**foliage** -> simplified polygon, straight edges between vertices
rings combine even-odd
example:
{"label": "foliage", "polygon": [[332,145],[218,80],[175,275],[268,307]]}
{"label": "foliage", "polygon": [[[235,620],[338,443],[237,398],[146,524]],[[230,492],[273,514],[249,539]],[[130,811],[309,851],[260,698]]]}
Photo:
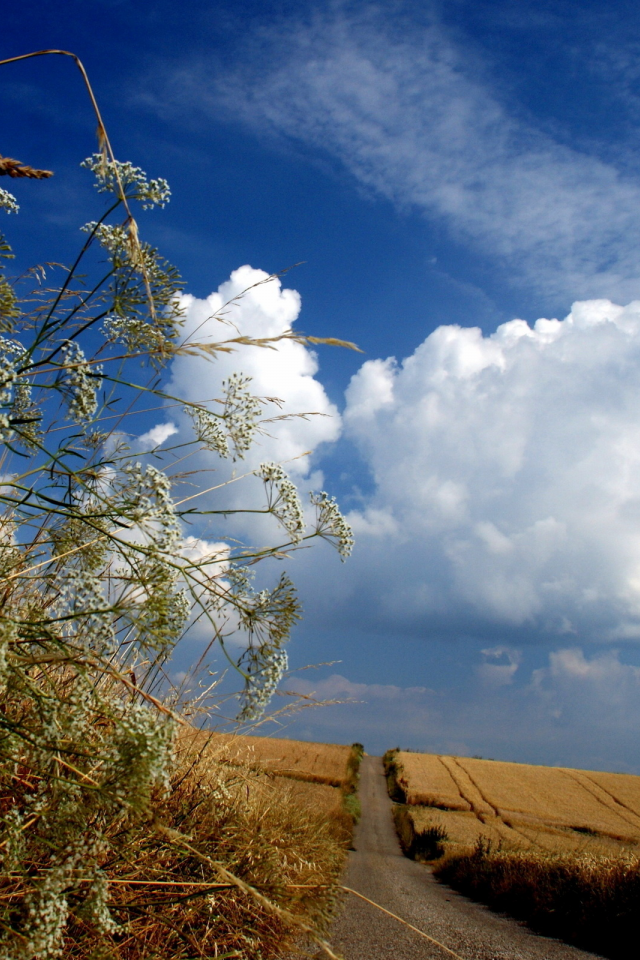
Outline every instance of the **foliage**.
{"label": "foliage", "polygon": [[342,787],[343,801],[344,809],[351,818],[354,824],[359,822],[361,814],[361,805],[358,791],[360,776],[360,767],[364,753],[364,748],[361,743],[355,742],[351,746],[347,762],[347,771],[345,780]]}
{"label": "foliage", "polygon": [[401,768],[398,763],[399,748],[394,748],[386,751],[383,757],[383,765],[387,783],[387,788],[390,799],[396,802],[403,803],[407,802],[404,788],[400,781]]}
{"label": "foliage", "polygon": [[[263,558],[279,556],[316,536],[330,541],[344,558],[352,547],[351,531],[326,493],[311,496],[316,519],[308,528],[294,488],[279,464],[264,464],[257,473],[267,495],[263,513],[275,516],[284,531],[284,542],[259,551],[222,541],[215,553],[196,560],[185,546],[185,518],[197,523],[198,510],[175,500],[174,477],[128,447],[127,430],[141,398],[157,407],[182,401],[164,391],[161,375],[172,358],[186,352],[210,357],[247,345],[276,347],[278,339],[305,339],[292,333],[258,342],[240,336],[220,343],[183,343],[179,274],[154,248],[140,240],[130,205],[163,206],[170,198],[166,180],[149,180],[140,169],[114,160],[105,151],[84,161],[109,203],[99,219],[84,225],[85,241],[75,262],[69,269],[42,268],[15,282],[0,272],[0,582],[0,686],[0,853],[3,859],[0,952],[9,960],[57,957],[79,938],[104,944],[105,956],[157,956],[159,939],[139,937],[131,916],[151,916],[168,930],[175,929],[174,905],[184,894],[145,899],[136,894],[133,914],[122,906],[109,881],[132,867],[131,850],[141,847],[140,872],[165,861],[175,864],[180,879],[209,863],[208,873],[244,892],[243,917],[252,901],[279,923],[280,909],[247,884],[260,882],[260,873],[229,874],[242,859],[219,857],[229,804],[240,802],[231,787],[216,787],[205,804],[195,766],[187,778],[176,774],[174,745],[183,707],[166,681],[166,664],[194,618],[204,619],[227,657],[225,639],[231,632],[245,633],[245,650],[234,666],[243,682],[241,717],[251,721],[261,716],[287,666],[285,644],[300,613],[295,588],[284,573],[273,588],[253,589],[251,570]],[[229,379],[217,404],[187,404],[195,428],[190,450],[210,447],[223,457],[242,459],[257,432],[265,400],[251,396],[248,379],[239,374]],[[176,956],[194,955],[196,941],[186,936],[175,946]],[[185,830],[193,839],[193,865],[185,868]],[[0,205],[15,213],[15,197],[0,189]],[[217,942],[212,905],[207,949]],[[259,934],[243,954],[260,956]],[[11,256],[7,242],[0,238],[1,258]]]}

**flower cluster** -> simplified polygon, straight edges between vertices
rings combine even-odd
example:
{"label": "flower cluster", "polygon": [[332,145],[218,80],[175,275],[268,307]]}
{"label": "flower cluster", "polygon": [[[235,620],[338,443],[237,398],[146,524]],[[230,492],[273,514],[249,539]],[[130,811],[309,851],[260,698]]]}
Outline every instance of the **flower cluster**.
{"label": "flower cluster", "polygon": [[102,382],[102,367],[91,367],[87,362],[84,352],[76,341],[66,340],[62,347],[64,369],[61,381],[61,389],[67,399],[69,415],[76,424],[83,424],[92,417],[97,408],[96,394]]}
{"label": "flower cluster", "polygon": [[121,701],[113,707],[117,723],[110,744],[110,758],[107,768],[108,779],[114,784],[113,795],[119,802],[135,808],[144,809],[149,800],[151,791],[159,788],[165,793],[168,789],[173,759],[173,744],[176,730],[174,721],[167,715],[160,713],[137,701],[125,704]]}
{"label": "flower cluster", "polygon": [[163,325],[151,324],[141,318],[110,316],[105,319],[102,330],[107,341],[112,343],[121,342],[130,353],[147,353],[155,355],[165,350],[168,341],[167,330]]}
{"label": "flower cluster", "polygon": [[229,443],[227,435],[223,427],[224,419],[222,415],[215,414],[200,407],[189,406],[183,409],[192,419],[197,440],[207,449],[227,459],[230,455]]}
{"label": "flower cluster", "polygon": [[208,449],[225,458],[230,457],[233,446],[233,459],[243,459],[251,445],[258,426],[258,419],[262,411],[262,402],[246,389],[252,378],[239,374],[233,374],[221,384],[225,392],[222,412],[218,414],[201,407],[190,406],[183,409],[192,419],[197,439]]}
{"label": "flower cluster", "polygon": [[263,480],[267,491],[268,509],[280,522],[288,532],[294,542],[299,542],[304,534],[305,527],[303,507],[296,487],[280,465],[272,462],[262,463],[255,474]]}
{"label": "flower cluster", "polygon": [[251,446],[258,423],[258,419],[262,412],[262,402],[250,393],[246,388],[251,378],[234,372],[222,385],[225,392],[223,415],[227,432],[235,451],[235,458],[243,459],[244,455]]}
{"label": "flower cluster", "polygon": [[22,442],[28,446],[36,442],[39,434],[38,425],[40,418],[34,412],[32,404],[32,389],[29,380],[20,372],[26,357],[26,351],[19,342],[0,337],[0,441],[5,443],[12,440],[17,434]]}
{"label": "flower cluster", "polygon": [[5,209],[9,213],[18,213],[19,207],[15,196],[0,186],[0,209]]}
{"label": "flower cluster", "polygon": [[97,182],[96,186],[99,192],[111,192],[120,197],[122,187],[126,196],[140,201],[144,209],[151,209],[156,206],[164,207],[169,201],[171,193],[168,183],[164,178],[148,180],[145,172],[140,168],[133,165],[129,162],[122,162],[110,160],[100,153],[96,153],[82,162],[81,166],[92,171],[95,175]]}
{"label": "flower cluster", "polygon": [[[245,676],[245,689],[241,695],[242,709],[237,719],[244,721],[255,720],[262,715],[287,668],[287,655],[283,648],[289,640],[291,629],[300,616],[300,608],[293,585],[284,573],[273,590],[263,590],[252,596],[248,580],[239,610],[241,626],[249,633],[249,645],[239,658],[238,664]],[[242,569],[239,573],[242,580]]]}
{"label": "flower cluster", "polygon": [[115,224],[99,223],[95,221],[90,221],[80,228],[82,232],[94,235],[100,244],[105,249],[111,254],[124,248],[129,245],[129,234],[125,227],[120,224]]}
{"label": "flower cluster", "polygon": [[66,602],[69,619],[69,635],[90,637],[92,651],[102,656],[113,655],[117,649],[116,638],[113,626],[113,617],[110,604],[104,594],[104,582],[100,577],[81,569],[66,569],[61,595]]}
{"label": "flower cluster", "polygon": [[266,661],[258,664],[250,672],[246,688],[242,695],[243,705],[237,719],[242,722],[253,722],[260,719],[288,668],[288,657],[286,651],[278,649],[273,651]]}
{"label": "flower cluster", "polygon": [[161,533],[153,535],[155,546],[162,550],[173,551],[180,540],[180,531],[171,494],[171,482],[165,473],[150,465],[144,467],[139,463],[126,463],[122,470],[125,480],[125,485],[121,492],[122,504],[127,518],[139,525],[144,525],[150,535],[154,528],[158,527]]}
{"label": "flower cluster", "polygon": [[108,907],[109,885],[107,876],[103,871],[98,869],[95,872],[83,902],[75,911],[83,920],[87,921],[99,932],[103,934],[111,934],[119,930],[119,926],[113,918]]}
{"label": "flower cluster", "polygon": [[350,526],[341,513],[334,497],[330,497],[326,492],[310,493],[310,501],[316,508],[316,530],[317,534],[335,545],[342,560],[350,556],[354,543],[353,533]]}
{"label": "flower cluster", "polygon": [[121,549],[127,560],[128,570],[123,571],[123,580],[131,580],[132,586],[128,593],[129,611],[135,624],[139,642],[154,649],[167,649],[180,638],[190,611],[190,604],[187,592],[177,589],[182,567],[178,559],[181,536],[181,531],[171,494],[171,483],[167,475],[148,464],[144,469],[139,463],[129,463],[123,469],[125,484],[119,495],[120,508],[124,517],[134,524],[133,536],[128,544],[122,544]]}

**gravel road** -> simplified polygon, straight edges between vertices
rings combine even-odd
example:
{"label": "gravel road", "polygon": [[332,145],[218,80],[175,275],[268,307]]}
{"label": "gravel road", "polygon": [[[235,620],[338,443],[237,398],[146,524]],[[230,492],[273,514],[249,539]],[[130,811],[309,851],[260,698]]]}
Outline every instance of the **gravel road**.
{"label": "gravel road", "polygon": [[[402,856],[396,837],[380,758],[364,757],[361,768],[360,793],[362,805],[362,819],[356,831],[354,843],[355,851],[350,853],[345,884],[394,913],[442,943],[464,960],[596,960],[596,955],[535,934],[515,921],[494,913],[437,882],[428,868]],[[332,929],[328,940],[349,960],[445,960],[450,955],[400,923],[352,895],[347,895],[346,909]]]}

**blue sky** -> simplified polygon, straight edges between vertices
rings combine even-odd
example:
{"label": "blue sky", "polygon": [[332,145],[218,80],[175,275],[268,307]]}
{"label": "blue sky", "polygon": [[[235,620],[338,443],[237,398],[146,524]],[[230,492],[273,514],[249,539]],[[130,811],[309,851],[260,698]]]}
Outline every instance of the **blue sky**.
{"label": "blue sky", "polygon": [[[640,297],[640,177],[638,170],[640,17],[630,4],[585,2],[273,3],[65,2],[64,8],[35,0],[28,10],[4,12],[0,57],[45,47],[70,48],[82,58],[94,84],[117,154],[170,181],[174,196],[167,210],[143,218],[142,230],[180,267],[195,302],[254,275],[230,275],[244,265],[271,273],[305,260],[282,280],[282,287],[299,293],[302,302],[277,290],[247,306],[241,320],[258,330],[287,318],[303,331],[355,340],[365,353],[322,350],[317,360],[296,353],[288,376],[258,357],[247,360],[255,379],[294,405],[311,400],[329,416],[267,445],[270,457],[316,447],[295,474],[303,489],[316,480],[335,493],[357,529],[357,549],[347,565],[322,548],[291,562],[307,613],[291,644],[291,665],[340,661],[290,681],[298,690],[355,702],[306,713],[283,728],[284,735],[344,741],[360,739],[372,753],[391,745],[640,772],[636,735],[640,713],[640,440],[637,395],[640,367],[640,311],[629,304]],[[72,64],[61,57],[3,67],[1,153],[56,170],[51,182],[15,184],[22,212],[5,225],[21,263],[69,258],[77,245],[76,226],[91,217],[97,200],[79,161],[94,149],[94,120]],[[208,386],[211,374],[185,364],[172,372],[174,388],[184,394]]]}

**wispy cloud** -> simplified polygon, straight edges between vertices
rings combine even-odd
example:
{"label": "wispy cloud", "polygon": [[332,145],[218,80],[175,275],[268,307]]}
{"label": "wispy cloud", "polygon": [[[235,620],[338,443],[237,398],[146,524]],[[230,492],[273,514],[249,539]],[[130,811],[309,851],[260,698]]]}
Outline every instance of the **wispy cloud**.
{"label": "wispy cloud", "polygon": [[560,142],[512,116],[490,83],[481,77],[476,59],[436,21],[398,31],[378,12],[349,14],[339,11],[321,13],[310,23],[288,25],[246,40],[240,65],[222,74],[209,64],[190,65],[177,70],[162,95],[190,111],[197,109],[220,116],[220,110],[263,134],[267,132],[301,142],[317,156],[336,158],[360,184],[402,206],[412,208],[445,225],[456,236],[536,288],[561,297],[609,296],[627,300],[640,294],[637,266],[640,225],[636,214],[640,201],[640,181],[626,177],[614,166]]}

